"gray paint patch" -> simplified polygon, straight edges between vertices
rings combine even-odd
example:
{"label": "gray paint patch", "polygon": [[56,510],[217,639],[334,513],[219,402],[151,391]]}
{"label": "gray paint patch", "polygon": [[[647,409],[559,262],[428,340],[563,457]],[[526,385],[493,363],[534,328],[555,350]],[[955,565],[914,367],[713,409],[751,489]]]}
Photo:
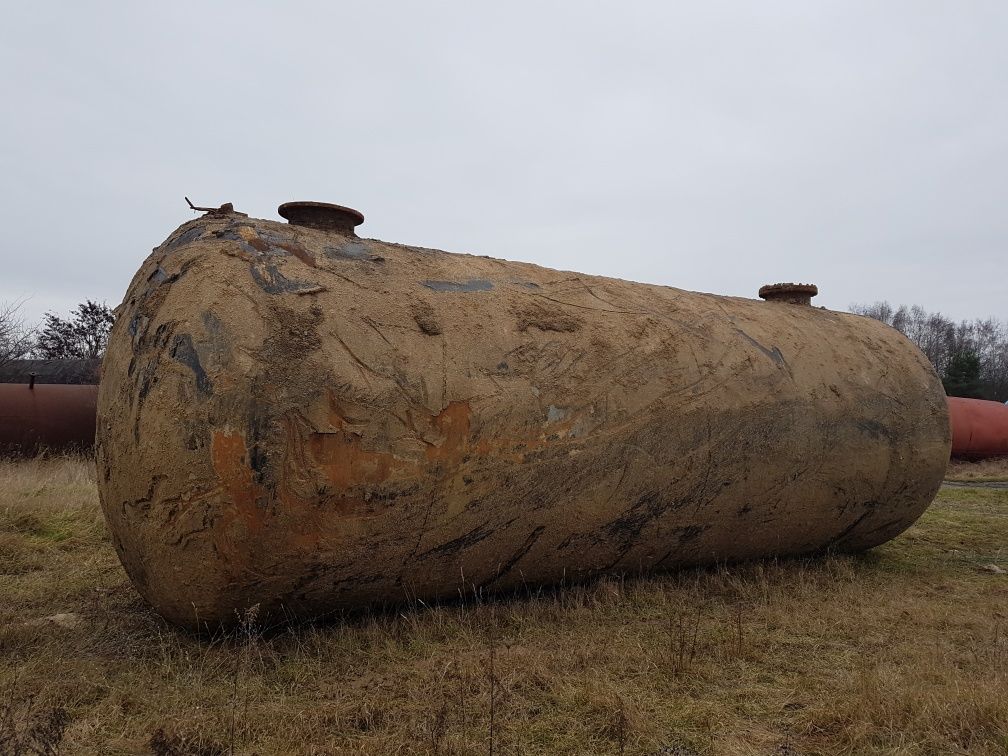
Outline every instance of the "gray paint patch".
{"label": "gray paint patch", "polygon": [[188,244],[199,239],[202,235],[202,229],[197,227],[188,230],[177,237],[169,241],[165,246],[166,251]]}
{"label": "gray paint patch", "polygon": [[333,246],[326,246],[323,251],[326,256],[332,259],[374,262],[380,262],[385,261],[383,257],[371,253],[366,245],[359,241],[351,241],[339,247]]}
{"label": "gray paint patch", "polygon": [[553,405],[549,405],[547,412],[547,422],[549,423],[558,422],[564,418],[568,413],[566,409],[557,407]]}
{"label": "gray paint patch", "polygon": [[251,265],[250,270],[252,277],[262,290],[269,294],[282,294],[286,293],[303,294],[313,293],[324,290],[324,287],[314,283],[287,279],[272,262],[264,265]]}
{"label": "gray paint patch", "polygon": [[489,280],[483,279],[470,279],[469,281],[463,282],[439,281],[428,280],[422,282],[423,286],[438,292],[461,293],[467,293],[493,290],[493,285]]}
{"label": "gray paint patch", "polygon": [[173,359],[190,368],[194,374],[198,393],[205,397],[213,394],[213,386],[200,361],[189,334],[176,335],[170,353]]}

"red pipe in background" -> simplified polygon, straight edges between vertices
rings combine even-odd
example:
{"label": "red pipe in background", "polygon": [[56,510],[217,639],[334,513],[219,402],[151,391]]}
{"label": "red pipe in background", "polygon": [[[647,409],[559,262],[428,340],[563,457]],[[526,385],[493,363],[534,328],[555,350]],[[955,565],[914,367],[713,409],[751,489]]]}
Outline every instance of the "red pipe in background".
{"label": "red pipe in background", "polygon": [[991,401],[956,397],[947,397],[952,436],[952,447],[951,456],[969,459],[981,459],[989,457],[1008,456],[1008,406],[995,401]]}
{"label": "red pipe in background", "polygon": [[0,454],[33,454],[43,449],[58,451],[90,449],[94,444],[96,425],[96,408],[98,387],[94,385],[75,385],[18,383],[20,384],[0,384]]}

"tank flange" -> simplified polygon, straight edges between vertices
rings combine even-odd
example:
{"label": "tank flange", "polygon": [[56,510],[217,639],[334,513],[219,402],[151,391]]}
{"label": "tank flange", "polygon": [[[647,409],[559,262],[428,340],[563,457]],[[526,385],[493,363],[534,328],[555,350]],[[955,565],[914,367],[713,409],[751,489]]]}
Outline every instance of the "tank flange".
{"label": "tank flange", "polygon": [[287,219],[290,224],[349,235],[355,235],[354,228],[364,222],[364,215],[355,209],[335,204],[309,201],[293,201],[282,204],[278,207],[278,214]]}

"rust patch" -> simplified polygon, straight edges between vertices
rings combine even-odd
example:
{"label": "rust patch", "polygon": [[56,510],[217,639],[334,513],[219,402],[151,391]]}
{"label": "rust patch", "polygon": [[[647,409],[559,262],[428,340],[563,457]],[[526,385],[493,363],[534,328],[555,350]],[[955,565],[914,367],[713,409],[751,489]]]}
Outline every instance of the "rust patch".
{"label": "rust patch", "polygon": [[214,431],[212,435],[211,456],[213,467],[231,507],[223,506],[214,524],[215,546],[233,572],[242,567],[247,559],[250,548],[254,548],[256,542],[253,536],[262,530],[265,518],[256,501],[259,491],[248,463],[248,454],[244,438],[237,432]]}
{"label": "rust patch", "polygon": [[354,434],[342,431],[334,433],[313,433],[308,437],[313,460],[324,472],[329,482],[340,491],[357,485],[382,483],[397,472],[415,470],[415,465],[405,460],[400,460],[388,452],[371,451],[361,448],[361,439]]}
{"label": "rust patch", "polygon": [[278,241],[274,243],[275,247],[285,250],[307,265],[312,268],[317,268],[316,259],[306,249],[296,242],[292,241],[288,242],[282,242]]}
{"label": "rust patch", "polygon": [[217,431],[212,434],[212,460],[215,471],[223,487],[236,507],[247,508],[254,505],[255,487],[251,470],[247,463],[247,451],[244,439],[240,433]]}
{"label": "rust patch", "polygon": [[428,461],[449,462],[456,463],[462,459],[468,439],[470,427],[471,406],[466,401],[453,401],[437,415],[432,419],[431,424],[443,437],[441,443],[427,446],[426,454]]}
{"label": "rust patch", "polygon": [[[362,449],[363,440],[356,434],[345,430],[350,424],[343,408],[337,404],[330,409],[330,421],[340,430],[336,432],[310,434],[309,443],[312,459],[323,470],[328,481],[340,491],[355,486],[382,483],[399,474],[416,474],[421,467],[417,462],[400,458],[390,452]],[[430,419],[430,427],[441,437],[437,443],[427,442],[425,454],[426,462],[460,463],[468,447],[471,410],[469,402],[455,401]]]}

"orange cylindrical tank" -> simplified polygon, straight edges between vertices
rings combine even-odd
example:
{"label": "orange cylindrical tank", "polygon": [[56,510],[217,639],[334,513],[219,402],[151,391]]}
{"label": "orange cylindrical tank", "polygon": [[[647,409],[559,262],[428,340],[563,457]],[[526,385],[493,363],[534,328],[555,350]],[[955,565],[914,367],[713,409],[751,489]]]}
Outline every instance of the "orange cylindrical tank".
{"label": "orange cylindrical tank", "polygon": [[98,388],[94,385],[24,384],[0,384],[0,453],[31,454],[43,449],[59,451],[90,448],[94,445]]}
{"label": "orange cylindrical tank", "polygon": [[1008,456],[1008,406],[995,401],[955,397],[947,397],[952,437],[951,456],[956,457],[974,459],[1001,456]]}

